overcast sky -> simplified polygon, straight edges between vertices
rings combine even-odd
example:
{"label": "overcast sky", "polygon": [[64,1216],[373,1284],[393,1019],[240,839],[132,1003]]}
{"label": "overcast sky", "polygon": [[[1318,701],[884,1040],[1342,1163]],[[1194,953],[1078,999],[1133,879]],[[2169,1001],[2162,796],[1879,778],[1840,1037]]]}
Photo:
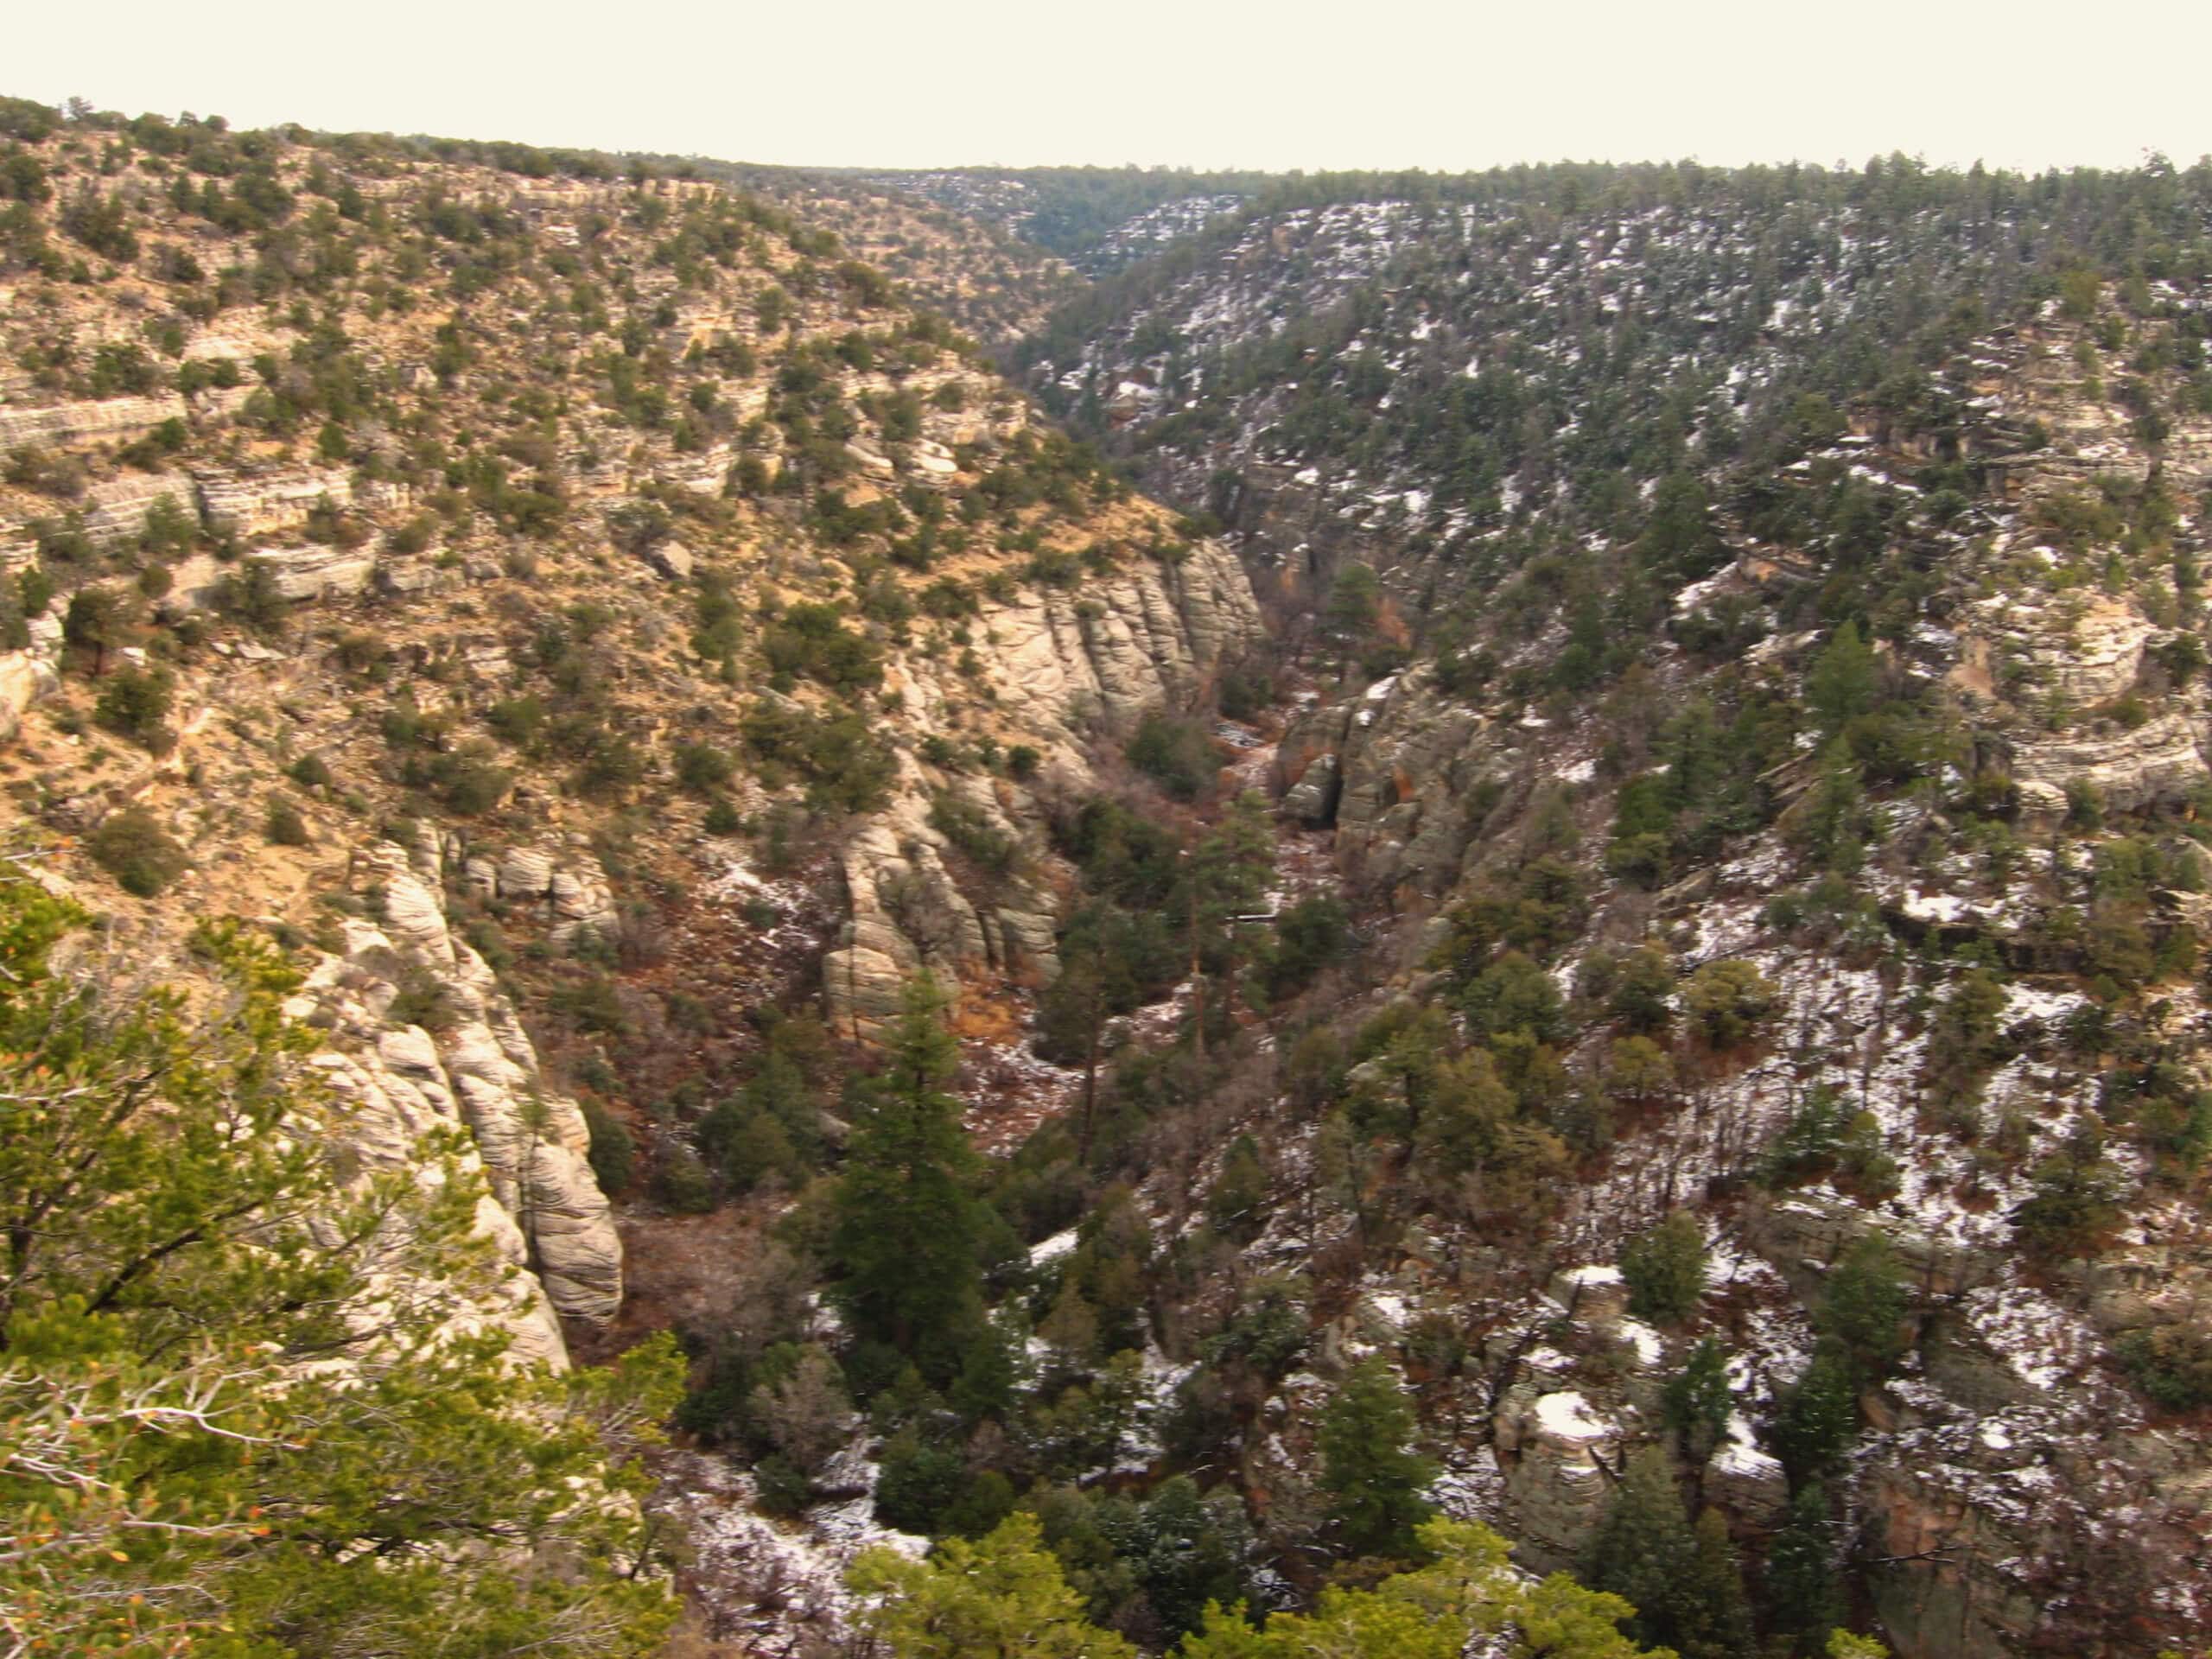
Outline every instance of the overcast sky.
{"label": "overcast sky", "polygon": [[234,123],[427,133],[791,163],[908,166],[1082,162],[1293,168],[1466,168],[1554,159],[1851,162],[1897,149],[1937,163],[2132,165],[2153,149],[2185,163],[2212,149],[2212,0],[2138,0],[2118,5],[1965,0],[1617,3],[1610,0],[1226,3],[1222,0],[981,0],[706,4],[672,0],[489,4],[477,0],[219,0],[73,5],[60,0],[16,0],[0,70],[0,92],[55,102],[79,94],[103,108],[224,114]]}

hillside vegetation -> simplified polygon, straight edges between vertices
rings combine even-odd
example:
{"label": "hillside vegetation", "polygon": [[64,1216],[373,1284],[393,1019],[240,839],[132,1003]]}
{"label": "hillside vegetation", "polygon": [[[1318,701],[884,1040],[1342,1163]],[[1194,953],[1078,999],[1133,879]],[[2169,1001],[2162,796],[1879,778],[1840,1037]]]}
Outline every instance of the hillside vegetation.
{"label": "hillside vegetation", "polygon": [[2088,175],[1562,167],[1468,176],[1262,178],[1084,169],[848,176],[2,104],[0,125],[0,774],[11,817],[0,929],[7,1233],[0,1627],[23,1646],[202,1653],[1301,1654],[2144,1656],[2212,1638],[2207,887],[2202,524],[2212,509],[2212,167]]}
{"label": "hillside vegetation", "polygon": [[[1936,173],[1893,157],[1863,170],[1549,168],[1463,178],[1343,176],[1285,181],[1242,214],[1095,287],[1016,352],[1042,397],[1238,547],[1295,665],[1319,692],[1277,755],[1284,815],[1325,833],[1355,907],[1399,914],[1376,1001],[1276,1042],[1332,1063],[1286,1123],[1246,1121],[1276,1195],[1333,1176],[1345,1231],[1312,1290],[1420,1382],[1443,1459],[1536,1561],[1576,1561],[1643,1605],[1666,1584],[1620,1555],[1653,1501],[1646,1446],[1669,1452],[1682,1529],[1710,1505],[1762,1573],[1760,1626],[1818,1632],[1814,1610],[1863,1597],[1906,1652],[2141,1651],[2196,1630],[2205,1488],[2194,1360],[2205,1345],[2201,807],[2206,794],[2201,538],[2212,473],[2207,256],[2212,167],[2023,177]],[[1639,1627],[1679,1644],[1748,1643],[1689,1633],[1721,1599]]]}

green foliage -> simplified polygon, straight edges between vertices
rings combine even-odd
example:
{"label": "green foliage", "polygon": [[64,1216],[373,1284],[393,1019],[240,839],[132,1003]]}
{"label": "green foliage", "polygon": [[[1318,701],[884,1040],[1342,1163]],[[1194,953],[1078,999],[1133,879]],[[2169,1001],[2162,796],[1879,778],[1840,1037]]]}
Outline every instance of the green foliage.
{"label": "green foliage", "polygon": [[2177,1412],[2194,1412],[2212,1404],[2212,1333],[2197,1325],[2183,1323],[2149,1326],[2128,1333],[2117,1343],[2115,1351],[2123,1369],[2143,1393],[2162,1408]]}
{"label": "green foliage", "polygon": [[1684,1209],[1671,1211],[1658,1225],[1630,1242],[1621,1255],[1621,1268],[1629,1288],[1630,1309],[1639,1317],[1674,1325],[1694,1315],[1704,1294],[1707,1251],[1702,1230],[1694,1215]]}
{"label": "green foliage", "polygon": [[[556,1372],[509,1358],[507,1332],[472,1315],[500,1300],[501,1265],[473,1228],[482,1186],[449,1135],[411,1148],[404,1166],[341,1181],[323,1139],[340,1128],[303,1062],[312,1040],[278,1012],[297,979],[268,948],[230,925],[204,928],[197,943],[226,988],[207,1002],[161,991],[114,999],[48,971],[47,950],[75,917],[28,881],[0,887],[0,1036],[10,1122],[0,1141],[0,1204],[10,1245],[0,1261],[0,1424],[15,1454],[0,1471],[0,1501],[11,1514],[39,1514],[41,1547],[0,1564],[0,1633],[64,1650],[325,1655],[367,1640],[386,1651],[507,1652],[523,1640],[550,1655],[653,1653],[675,1610],[665,1586],[626,1570],[645,1541],[630,1498],[645,1489],[632,1459],[672,1401],[680,1362],[664,1338],[605,1371]],[[563,1570],[518,1574],[503,1552],[521,1541]],[[396,1305],[388,1274],[413,1288]]]}
{"label": "green foliage", "polygon": [[769,1051],[735,1096],[717,1104],[701,1120],[697,1135],[702,1153],[732,1190],[746,1192],[772,1176],[796,1184],[812,1166],[822,1144],[821,1107],[798,1056],[801,1027],[818,1034],[812,1022],[785,1021],[771,1036]]}
{"label": "green foliage", "polygon": [[742,718],[741,729],[747,747],[759,763],[763,781],[775,786],[791,775],[805,782],[809,801],[820,810],[856,813],[873,810],[885,800],[896,771],[896,761],[859,715],[848,711],[822,717],[788,702],[763,701],[753,705]]}
{"label": "green foliage", "polygon": [[927,1376],[947,1378],[958,1368],[958,1346],[978,1319],[980,1215],[967,1186],[973,1156],[960,1123],[960,1103],[944,1091],[957,1065],[957,1046],[944,1024],[944,996],[925,976],[908,984],[883,1071],[863,1092],[833,1200],[829,1254],[838,1274],[832,1292],[858,1338],[885,1343],[917,1358]]}
{"label": "green foliage", "polygon": [[264,816],[264,836],[272,844],[291,847],[302,847],[308,844],[310,838],[307,824],[296,804],[283,797],[276,796],[269,800]]}
{"label": "green foliage", "polygon": [[1871,1202],[1888,1197],[1897,1188],[1897,1163],[1883,1147],[1878,1122],[1871,1112],[1853,1110],[1840,1090],[1824,1083],[1808,1090],[1768,1146],[1759,1163],[1758,1179],[1770,1188],[1784,1189],[1832,1177],[1841,1188]]}
{"label": "green foliage", "polygon": [[1818,1313],[1818,1329],[1836,1343],[1843,1354],[1866,1376],[1885,1375],[1903,1354],[1905,1344],[1904,1327],[1910,1297],[1895,1249],[1885,1235],[1875,1230],[1853,1242],[1829,1272]]}
{"label": "green foliage", "polygon": [[599,1187],[610,1197],[618,1197],[627,1192],[634,1178],[635,1141],[626,1125],[596,1098],[586,1094],[579,1102],[589,1139],[588,1158]]}
{"label": "green foliage", "polygon": [[1630,1628],[1637,1640],[1667,1645],[1688,1659],[1715,1659],[1751,1654],[1751,1624],[1738,1567],[1719,1515],[1710,1510],[1692,1526],[1664,1452],[1647,1446],[1634,1453],[1591,1547],[1587,1577],[1593,1587],[1620,1596],[1637,1609]]}
{"label": "green foliage", "polygon": [[1853,721],[1873,711],[1880,698],[1879,666],[1873,652],[1862,638],[1856,621],[1847,620],[1840,626],[1805,677],[1805,702],[1826,733],[1840,734]]}
{"label": "green foliage", "polygon": [[1491,1038],[1517,1033],[1541,1043],[1557,1045],[1566,1036],[1565,1001],[1551,976],[1519,950],[1510,950],[1484,969],[1467,987],[1461,1001],[1471,1023],[1478,1033]]}
{"label": "green foliage", "polygon": [[1723,958],[1701,965],[1684,984],[1681,995],[1684,1013],[1707,1046],[1718,1052],[1738,1048],[1751,1040],[1773,1012],[1779,997],[1777,989],[1751,962]]}
{"label": "green foliage", "polygon": [[1562,1573],[1532,1583],[1508,1567],[1506,1541],[1487,1528],[1471,1523],[1436,1521],[1422,1526],[1418,1541],[1433,1565],[1389,1578],[1371,1590],[1327,1589],[1310,1613],[1276,1613],[1256,1632],[1234,1611],[1213,1610],[1201,1633],[1183,1643],[1184,1659],[1303,1659],[1322,1654],[1342,1659],[1455,1659],[1470,1647],[1503,1636],[1511,1659],[1635,1659],[1645,1651],[1617,1628],[1636,1611],[1618,1596],[1586,1590]]}
{"label": "green foliage", "polygon": [[1317,1437],[1323,1461],[1320,1485],[1331,1496],[1330,1514],[1344,1551],[1354,1556],[1418,1561],[1425,1554],[1416,1532],[1433,1510],[1421,1493],[1434,1477],[1434,1465],[1410,1447],[1415,1424],[1410,1403],[1387,1365],[1377,1357],[1357,1364],[1345,1376],[1325,1410]]}
{"label": "green foliage", "polygon": [[220,576],[209,591],[208,602],[216,613],[264,635],[280,632],[289,614],[289,604],[278,588],[275,574],[264,559],[248,559],[238,568]]}
{"label": "green foliage", "polygon": [[162,669],[143,670],[126,663],[105,677],[95,704],[95,718],[100,725],[159,754],[173,746],[175,740],[165,723],[174,704],[174,682],[171,676]]}
{"label": "green foliage", "polygon": [[1783,1397],[1770,1434],[1771,1442],[1794,1486],[1825,1476],[1838,1465],[1858,1431],[1857,1393],[1849,1361],[1829,1347],[1817,1350],[1807,1370]]}
{"label": "green foliage", "polygon": [[1313,893],[1282,909],[1275,920],[1275,950],[1267,969],[1267,988],[1269,999],[1281,999],[1306,988],[1324,969],[1344,959],[1356,949],[1357,943],[1344,900],[1332,893]]}
{"label": "green foliage", "polygon": [[110,813],[87,839],[86,849],[92,860],[111,875],[124,891],[140,898],[153,898],[174,882],[189,866],[183,849],[169,836],[148,808],[133,806]]}
{"label": "green foliage", "polygon": [[1269,1181],[1257,1144],[1249,1135],[1238,1135],[1224,1154],[1221,1169],[1206,1197],[1207,1218],[1216,1230],[1240,1243],[1248,1243],[1264,1226]]}
{"label": "green foliage", "polygon": [[1192,801],[1212,787],[1220,772],[1220,758],[1209,734],[1197,721],[1154,710],[1142,716],[1124,752],[1130,764],[1154,781],[1173,799]]}
{"label": "green foliage", "polygon": [[1723,1439],[1734,1402],[1727,1375],[1727,1352],[1716,1340],[1707,1337],[1695,1345],[1679,1370],[1669,1378],[1662,1392],[1667,1423],[1693,1464],[1702,1465]]}
{"label": "green foliage", "polygon": [[1372,632],[1381,617],[1382,591],[1375,571],[1365,564],[1352,563],[1341,567],[1333,582],[1322,613],[1322,624],[1333,637],[1348,647],[1357,646]]}
{"label": "green foliage", "polygon": [[881,652],[870,639],[842,626],[840,607],[830,604],[801,603],[790,606],[761,635],[761,651],[773,675],[809,677],[837,690],[861,689],[881,682]]}
{"label": "green foliage", "polygon": [[2041,1163],[2035,1170],[2030,1196],[2010,1212],[2020,1244],[2033,1256],[2046,1263],[2092,1255],[2103,1246],[2121,1222],[2126,1184],[2120,1172],[2103,1158],[2101,1145],[2094,1134],[2077,1135],[2056,1154]]}
{"label": "green foliage", "polygon": [[675,756],[675,770],[679,785],[694,793],[711,796],[728,787],[735,773],[734,761],[727,753],[709,743],[687,742],[677,745]]}
{"label": "green foliage", "polygon": [[670,1141],[658,1147],[653,1161],[652,1185],[652,1197],[674,1213],[695,1215],[709,1213],[715,1208],[716,1198],[710,1173],[696,1151],[678,1142]]}
{"label": "green foliage", "polygon": [[854,1592],[869,1599],[861,1618],[868,1635],[899,1659],[1135,1659],[1136,1651],[1124,1638],[1090,1627],[1083,1617],[1083,1600],[1065,1582],[1056,1558],[1044,1548],[1036,1517],[1016,1513],[980,1540],[947,1539],[923,1562],[882,1548],[862,1552],[847,1576]]}
{"label": "green foliage", "polygon": [[1842,1611],[1842,1596],[1837,1562],[1839,1548],[1826,1488],[1817,1480],[1805,1483],[1792,1495],[1785,1522],[1769,1547],[1764,1587],[1765,1612],[1772,1626],[1796,1637],[1795,1652],[1812,1652],[1821,1633],[1832,1628]]}
{"label": "green foliage", "polygon": [[984,870],[1001,876],[1013,871],[1020,858],[1020,844],[1013,835],[999,828],[982,807],[972,800],[947,791],[938,791],[932,796],[929,823]]}

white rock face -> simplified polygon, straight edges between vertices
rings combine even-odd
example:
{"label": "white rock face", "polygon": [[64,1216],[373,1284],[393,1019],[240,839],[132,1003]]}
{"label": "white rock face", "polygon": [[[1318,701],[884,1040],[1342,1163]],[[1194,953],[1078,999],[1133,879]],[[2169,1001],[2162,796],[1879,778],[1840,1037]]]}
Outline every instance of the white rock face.
{"label": "white rock face", "polygon": [[246,474],[205,467],[194,471],[203,514],[210,524],[225,523],[241,534],[256,534],[298,525],[318,503],[326,499],[341,508],[354,499],[351,476],[346,470],[306,468],[258,474]]}
{"label": "white rock face", "polygon": [[62,442],[142,433],[169,419],[187,416],[187,405],[181,397],[173,394],[156,397],[133,397],[66,403],[41,408],[0,408],[0,450],[10,450],[31,444]]}
{"label": "white rock face", "polygon": [[2020,788],[2023,808],[2041,815],[2064,811],[2066,785],[2079,779],[2094,785],[2109,807],[2127,810],[2184,796],[2206,775],[2198,724],[2186,713],[2177,709],[2149,721],[2137,729],[2101,736],[2058,737],[2019,746],[2013,755],[2012,773]]}
{"label": "white rock face", "polygon": [[[314,1014],[340,1041],[327,1060],[334,1084],[359,1103],[356,1132],[365,1155],[398,1162],[422,1132],[442,1120],[467,1128],[499,1212],[484,1223],[512,1259],[534,1274],[534,1293],[563,1314],[600,1322],[613,1317],[621,1299],[621,1248],[607,1205],[588,1163],[589,1136],[576,1103],[543,1086],[535,1053],[513,1009],[480,955],[449,933],[439,895],[420,867],[435,859],[385,842],[357,861],[357,879],[383,892],[384,925],[349,921],[342,956],[327,959],[305,988]],[[403,981],[420,976],[435,984],[443,1014],[435,1032],[388,1020]],[[545,1335],[518,1306],[517,1330],[525,1343],[545,1346]],[[557,1328],[547,1320],[552,1351],[561,1348]]]}
{"label": "white rock face", "polygon": [[[1259,637],[1262,620],[1243,569],[1224,549],[1202,543],[1178,563],[1136,560],[1072,593],[1029,593],[1013,604],[985,607],[973,631],[994,708],[1069,779],[1084,777],[1081,739],[1093,723],[1129,724],[1147,710],[1178,705],[1197,692],[1208,677]],[[851,919],[824,962],[824,991],[834,1027],[864,1039],[877,1036],[897,1012],[902,983],[923,968],[948,982],[992,971],[1039,984],[1057,975],[1052,895],[1039,890],[981,913],[957,883],[944,855],[950,843],[929,822],[930,779],[909,762],[893,804],[854,834],[842,857]],[[926,732],[950,728],[951,710],[974,703],[976,689],[949,666],[914,655],[893,660],[890,678]],[[1002,800],[988,780],[955,778],[944,783],[1001,834],[1033,845],[1033,811],[1026,791],[1006,785]]]}
{"label": "white rock face", "polygon": [[35,702],[60,690],[59,674],[46,654],[36,651],[0,652],[0,741],[13,736],[20,726],[23,713]]}
{"label": "white rock face", "polygon": [[1495,1446],[1525,1560],[1535,1570],[1551,1570],[1577,1559],[1604,1515],[1613,1487],[1607,1473],[1618,1461],[1624,1435],[1618,1425],[1598,1413],[1580,1392],[1549,1389],[1534,1380],[1515,1384],[1501,1401],[1494,1420]]}
{"label": "white rock face", "polygon": [[581,847],[555,849],[540,847],[510,849],[493,868],[487,860],[469,860],[467,878],[502,899],[541,906],[541,913],[551,922],[554,939],[565,943],[582,928],[603,932],[613,927],[620,918],[605,871],[596,857]]}
{"label": "white rock face", "polygon": [[[2019,647],[2037,683],[2078,706],[2100,702],[2126,692],[2135,682],[2145,647],[2155,632],[2149,621],[2131,606],[2118,601],[2099,600],[2063,633],[2039,629],[2024,636]],[[2001,607],[2009,602],[2001,599],[1992,603]]]}
{"label": "white rock face", "polygon": [[365,547],[349,550],[331,546],[312,545],[297,549],[268,550],[253,555],[255,561],[269,568],[276,591],[289,601],[311,601],[355,594],[365,589],[376,569],[376,556]]}
{"label": "white rock face", "polygon": [[1257,608],[1243,571],[1227,552],[1207,543],[1177,564],[1139,562],[1069,594],[1052,590],[1027,594],[1014,606],[986,608],[978,632],[999,640],[985,660],[1001,706],[1014,718],[1047,733],[1092,715],[1124,721],[1188,695],[1215,666],[1256,638],[1261,627]]}
{"label": "white rock face", "polygon": [[[415,1150],[423,1135],[457,1118],[457,1109],[436,1069],[434,1049],[426,1034],[410,1027],[430,1058],[428,1070],[410,1070],[333,1050],[321,1052],[311,1061],[341,1113],[348,1144],[373,1168],[409,1167],[421,1179],[435,1179],[416,1160]],[[513,1357],[566,1369],[569,1358],[556,1316],[537,1277],[519,1271],[508,1282],[506,1305],[487,1311],[512,1332]],[[526,1266],[529,1249],[512,1216],[488,1195],[479,1205],[475,1224],[505,1260],[519,1269]],[[471,1157],[463,1167],[480,1170],[480,1160]]]}

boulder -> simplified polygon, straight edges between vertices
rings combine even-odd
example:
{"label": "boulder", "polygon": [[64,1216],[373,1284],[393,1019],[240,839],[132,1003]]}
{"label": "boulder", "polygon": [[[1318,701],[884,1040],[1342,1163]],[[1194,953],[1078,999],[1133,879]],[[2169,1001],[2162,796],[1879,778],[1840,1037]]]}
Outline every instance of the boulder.
{"label": "boulder", "polygon": [[1306,764],[1298,779],[1284,795],[1280,806],[1283,815],[1313,827],[1325,827],[1334,819],[1338,807],[1341,774],[1339,760],[1335,753],[1323,753]]}
{"label": "boulder", "polygon": [[269,569],[275,590],[288,601],[306,601],[357,594],[366,588],[376,569],[375,556],[365,548],[347,550],[333,546],[310,545],[295,549],[264,550],[253,555],[255,561]]}
{"label": "boulder", "polygon": [[2108,806],[2123,810],[2186,798],[2207,775],[2198,724],[2189,714],[2177,709],[2152,719],[2133,731],[2049,739],[2018,746],[2012,759],[2012,776],[2019,786],[2023,810],[2043,817],[2063,813],[2067,785],[2079,779],[2093,785]]}
{"label": "boulder", "polygon": [[1605,1513],[1612,1486],[1607,1472],[1621,1457],[1622,1430],[1578,1392],[1553,1389],[1540,1381],[1528,1381],[1509,1389],[1494,1415],[1494,1440],[1522,1564],[1537,1572],[1567,1569],[1581,1558]]}
{"label": "boulder", "polygon": [[34,702],[59,690],[60,678],[54,666],[42,654],[23,651],[0,652],[0,741],[13,736],[20,728],[22,715]]}

